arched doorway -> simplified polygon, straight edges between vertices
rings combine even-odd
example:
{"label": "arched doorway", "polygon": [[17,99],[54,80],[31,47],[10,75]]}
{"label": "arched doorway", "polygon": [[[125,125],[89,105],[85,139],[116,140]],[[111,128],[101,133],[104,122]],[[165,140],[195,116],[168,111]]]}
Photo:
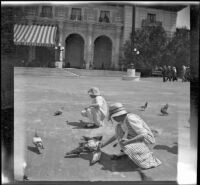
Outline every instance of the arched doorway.
{"label": "arched doorway", "polygon": [[76,34],[72,34],[68,36],[65,42],[66,46],[65,57],[66,60],[65,63],[66,66],[68,62],[70,63],[70,67],[81,68],[83,67],[84,53],[84,41],[82,37],[80,35]]}
{"label": "arched doorway", "polygon": [[109,69],[111,67],[112,53],[112,42],[108,37],[104,36],[101,36],[97,38],[94,43],[94,60],[93,65],[95,69],[100,69],[104,68],[105,69]]}

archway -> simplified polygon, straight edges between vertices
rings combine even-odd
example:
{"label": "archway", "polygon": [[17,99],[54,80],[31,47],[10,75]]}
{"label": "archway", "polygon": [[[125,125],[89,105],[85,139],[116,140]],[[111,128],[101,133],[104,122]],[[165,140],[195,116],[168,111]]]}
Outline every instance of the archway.
{"label": "archway", "polygon": [[93,65],[95,69],[109,69],[111,67],[112,55],[112,41],[106,36],[99,36],[94,42],[94,56]]}
{"label": "archway", "polygon": [[82,37],[80,35],[76,34],[70,34],[67,38],[65,42],[66,47],[65,56],[66,62],[65,60],[65,65],[67,65],[67,63],[70,63],[70,67],[81,68],[83,68],[84,52],[84,41]]}

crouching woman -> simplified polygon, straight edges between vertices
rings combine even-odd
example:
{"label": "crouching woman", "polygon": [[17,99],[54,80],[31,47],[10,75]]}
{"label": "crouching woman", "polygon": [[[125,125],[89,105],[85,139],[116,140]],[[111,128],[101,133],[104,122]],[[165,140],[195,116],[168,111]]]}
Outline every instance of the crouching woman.
{"label": "crouching woman", "polygon": [[121,154],[117,156],[115,156],[117,160],[117,158],[123,155],[128,155],[129,158],[137,165],[142,169],[147,169],[159,166],[162,162],[154,156],[148,145],[150,144],[154,144],[155,143],[155,139],[153,134],[150,129],[144,121],[138,116],[132,113],[128,113],[124,107],[121,103],[115,103],[109,107],[109,114],[110,118],[113,122],[117,122],[117,124],[115,130],[115,135],[101,145],[101,149],[115,140],[117,139],[119,144],[121,148]]}
{"label": "crouching woman", "polygon": [[86,123],[85,127],[98,127],[103,126],[108,114],[108,106],[106,100],[101,96],[99,88],[95,87],[93,87],[89,89],[88,94],[92,100],[90,106],[81,111],[81,115],[89,119],[89,123]]}

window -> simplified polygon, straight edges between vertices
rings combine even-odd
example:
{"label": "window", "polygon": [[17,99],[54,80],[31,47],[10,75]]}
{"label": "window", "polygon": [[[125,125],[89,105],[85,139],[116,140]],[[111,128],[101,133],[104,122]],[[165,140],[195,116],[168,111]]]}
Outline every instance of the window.
{"label": "window", "polygon": [[35,7],[30,6],[32,7],[26,7],[25,10],[26,15],[30,15],[33,16],[37,15],[37,7],[33,6]]}
{"label": "window", "polygon": [[100,13],[99,22],[104,22],[109,23],[110,21],[110,12],[108,11],[101,11]]}
{"label": "window", "polygon": [[23,11],[22,8],[14,8],[14,13],[13,13],[15,17],[21,17],[23,15]]}
{"label": "window", "polygon": [[81,8],[72,8],[71,15],[71,20],[81,20]]}
{"label": "window", "polygon": [[42,9],[41,17],[52,17],[52,7],[50,6],[43,6]]}
{"label": "window", "polygon": [[147,18],[150,22],[156,22],[156,14],[152,14],[148,13]]}

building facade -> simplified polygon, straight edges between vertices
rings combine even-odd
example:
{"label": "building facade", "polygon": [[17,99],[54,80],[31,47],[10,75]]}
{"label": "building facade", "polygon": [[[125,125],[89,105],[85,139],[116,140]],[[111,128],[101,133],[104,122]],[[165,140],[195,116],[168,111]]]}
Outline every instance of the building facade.
{"label": "building facade", "polygon": [[[133,5],[113,4],[93,4],[63,5],[40,4],[39,5],[19,6],[14,8],[14,16],[15,22],[14,39],[16,46],[16,59],[17,57],[20,65],[26,64],[29,66],[34,66],[55,67],[55,61],[62,61],[64,66],[68,66],[78,68],[88,68],[91,66],[95,69],[117,69],[119,66],[119,58],[123,45],[130,37],[132,30],[136,29],[140,29],[144,26],[149,25],[162,25],[170,37],[176,30],[176,26],[177,8],[166,9],[166,8],[135,6],[133,10]],[[64,49],[60,51],[59,46]]]}

